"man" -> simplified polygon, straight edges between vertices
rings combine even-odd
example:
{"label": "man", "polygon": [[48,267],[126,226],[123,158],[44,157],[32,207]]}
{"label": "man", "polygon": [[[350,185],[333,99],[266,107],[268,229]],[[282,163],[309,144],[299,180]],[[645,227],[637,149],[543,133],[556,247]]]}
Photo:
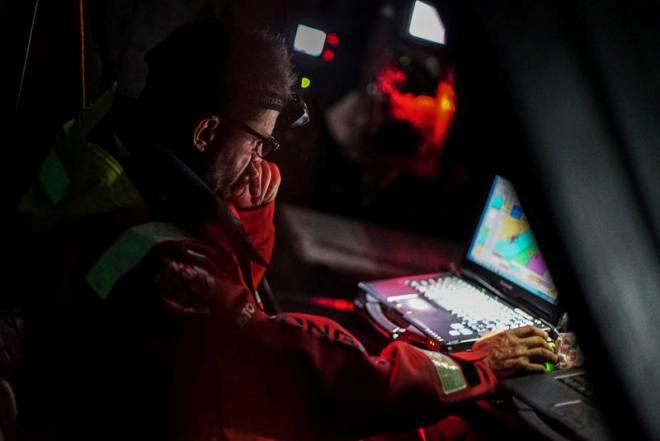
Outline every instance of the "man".
{"label": "man", "polygon": [[49,285],[52,292],[31,334],[35,354],[31,360],[39,401],[29,428],[62,439],[168,439],[207,440],[272,438],[304,440],[352,439],[435,424],[459,404],[493,392],[498,377],[521,371],[543,371],[543,361],[556,361],[541,330],[527,328],[501,333],[477,343],[473,352],[449,356],[419,349],[399,341],[388,346],[380,356],[370,356],[352,335],[332,320],[303,314],[266,315],[254,286],[258,286],[272,251],[274,202],[281,179],[278,167],[262,158],[279,146],[271,135],[279,116],[290,100],[291,64],[283,42],[267,34],[241,31],[211,21],[181,27],[146,55],[150,75],[137,105],[113,104],[110,92],[64,127],[21,206],[28,219],[49,238],[58,254],[48,265],[62,265]]}

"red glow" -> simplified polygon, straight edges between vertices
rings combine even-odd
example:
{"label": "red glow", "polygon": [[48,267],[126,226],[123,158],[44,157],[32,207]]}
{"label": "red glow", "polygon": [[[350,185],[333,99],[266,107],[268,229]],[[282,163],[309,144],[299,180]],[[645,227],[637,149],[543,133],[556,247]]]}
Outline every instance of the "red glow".
{"label": "red glow", "polygon": [[326,37],[326,41],[328,45],[335,47],[339,46],[339,38],[337,34],[335,33],[328,33]]}
{"label": "red glow", "polygon": [[421,154],[431,150],[440,151],[454,116],[456,105],[456,97],[452,83],[445,81],[440,82],[437,87],[435,96],[419,95],[414,95],[410,93],[401,93],[396,86],[406,80],[406,74],[402,71],[388,66],[381,74],[378,79],[378,85],[382,92],[388,96],[391,106],[390,115],[396,119],[408,122],[422,132],[424,143],[421,149]]}
{"label": "red glow", "polygon": [[337,311],[354,312],[355,307],[353,303],[347,300],[330,298],[324,297],[313,297],[309,300],[312,304],[326,308],[332,309]]}
{"label": "red glow", "polygon": [[329,49],[325,49],[322,54],[322,58],[326,61],[330,61],[335,58],[335,53],[333,50]]}
{"label": "red glow", "polygon": [[444,141],[454,117],[456,106],[456,96],[453,86],[447,82],[439,82],[436,92],[436,121],[432,138],[434,145],[441,145]]}

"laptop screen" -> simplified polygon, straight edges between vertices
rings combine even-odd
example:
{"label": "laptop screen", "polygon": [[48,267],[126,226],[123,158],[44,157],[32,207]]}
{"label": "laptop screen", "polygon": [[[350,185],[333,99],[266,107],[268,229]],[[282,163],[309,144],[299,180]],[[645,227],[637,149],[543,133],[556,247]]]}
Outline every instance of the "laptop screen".
{"label": "laptop screen", "polygon": [[467,255],[467,259],[495,273],[499,276],[523,288],[549,303],[555,304],[557,299],[557,291],[536,242],[511,183],[502,177],[496,176],[478,226]]}

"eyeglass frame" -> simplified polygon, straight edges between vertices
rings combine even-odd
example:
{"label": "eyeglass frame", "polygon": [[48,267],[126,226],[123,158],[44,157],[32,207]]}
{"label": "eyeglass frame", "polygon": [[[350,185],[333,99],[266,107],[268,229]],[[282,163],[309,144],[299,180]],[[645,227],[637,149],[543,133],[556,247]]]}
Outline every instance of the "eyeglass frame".
{"label": "eyeglass frame", "polygon": [[[271,135],[264,135],[258,132],[245,123],[241,121],[230,118],[225,117],[224,120],[237,127],[243,131],[253,136],[258,139],[261,143],[261,148],[262,152],[260,153],[258,148],[255,152],[262,159],[279,149],[281,145],[277,139]],[[265,153],[267,145],[270,149]]]}

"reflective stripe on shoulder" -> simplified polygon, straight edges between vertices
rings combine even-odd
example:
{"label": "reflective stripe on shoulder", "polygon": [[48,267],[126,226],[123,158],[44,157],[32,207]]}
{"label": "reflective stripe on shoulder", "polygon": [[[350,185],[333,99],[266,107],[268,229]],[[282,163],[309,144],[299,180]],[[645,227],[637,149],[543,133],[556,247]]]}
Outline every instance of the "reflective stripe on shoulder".
{"label": "reflective stripe on shoulder", "polygon": [[106,299],[119,279],[140,263],[153,247],[164,242],[176,240],[191,240],[191,236],[173,224],[152,222],[139,225],[128,230],[106,251],[89,272],[86,277],[87,282],[101,298]]}
{"label": "reflective stripe on shoulder", "polygon": [[467,383],[465,377],[459,364],[451,358],[441,353],[423,350],[421,351],[431,360],[435,367],[441,383],[444,394],[449,395],[467,388]]}
{"label": "reflective stripe on shoulder", "polygon": [[39,180],[52,205],[57,205],[63,199],[69,188],[70,184],[70,179],[65,168],[57,156],[55,151],[51,149],[41,166],[39,172]]}

